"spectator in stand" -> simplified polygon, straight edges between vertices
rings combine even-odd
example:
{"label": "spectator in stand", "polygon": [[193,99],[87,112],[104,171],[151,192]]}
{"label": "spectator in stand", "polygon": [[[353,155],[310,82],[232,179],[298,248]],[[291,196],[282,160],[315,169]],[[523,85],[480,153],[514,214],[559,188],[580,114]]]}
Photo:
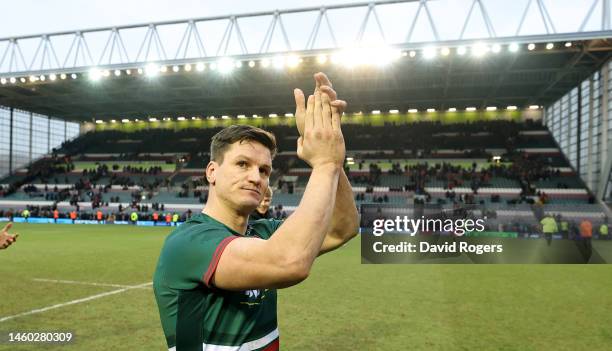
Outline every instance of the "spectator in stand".
{"label": "spectator in stand", "polygon": [[159,216],[158,212],[154,212],[152,215],[152,219],[155,225],[156,223],[157,225],[158,219],[159,221]]}
{"label": "spectator in stand", "polygon": [[133,211],[130,215],[130,221],[132,225],[135,225],[137,223],[138,219],[138,213],[135,211]]}
{"label": "spectator in stand", "polygon": [[176,213],[175,212],[172,216],[172,226],[176,226],[178,225],[179,215]]}
{"label": "spectator in stand", "polygon": [[103,214],[101,210],[98,210],[96,213],[96,218],[99,224],[102,224],[103,222]]}
{"label": "spectator in stand", "polygon": [[170,226],[172,221],[172,214],[168,212],[165,216],[165,220],[167,225]]}
{"label": "spectator in stand", "polygon": [[56,209],[53,210],[53,215],[54,223],[57,223],[57,221],[59,217],[59,212],[56,207]]}

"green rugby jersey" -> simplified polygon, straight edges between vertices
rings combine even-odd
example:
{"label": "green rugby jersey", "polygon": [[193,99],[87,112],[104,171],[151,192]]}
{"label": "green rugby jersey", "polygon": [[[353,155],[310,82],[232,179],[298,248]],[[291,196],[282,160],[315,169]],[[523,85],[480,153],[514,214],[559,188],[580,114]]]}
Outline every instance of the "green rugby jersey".
{"label": "green rugby jersey", "polygon": [[[222,253],[229,242],[241,235],[206,214],[199,214],[192,217],[169,235],[166,239],[161,251],[153,281],[154,291],[158,306],[163,330],[170,350],[182,351],[199,350],[231,351],[236,350],[278,350],[277,307],[276,289],[237,291],[227,291],[215,288],[212,284],[212,278]],[[263,219],[249,224],[245,236],[268,239],[283,222],[279,220]]]}

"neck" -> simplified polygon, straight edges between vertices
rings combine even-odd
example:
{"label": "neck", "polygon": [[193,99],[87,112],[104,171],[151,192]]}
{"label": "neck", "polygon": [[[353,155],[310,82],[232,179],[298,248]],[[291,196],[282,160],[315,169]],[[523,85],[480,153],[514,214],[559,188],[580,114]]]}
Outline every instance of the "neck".
{"label": "neck", "polygon": [[244,235],[246,232],[248,221],[248,214],[244,215],[234,210],[235,209],[228,208],[219,202],[212,200],[209,196],[209,200],[201,212],[213,218],[218,221],[227,226],[238,233]]}

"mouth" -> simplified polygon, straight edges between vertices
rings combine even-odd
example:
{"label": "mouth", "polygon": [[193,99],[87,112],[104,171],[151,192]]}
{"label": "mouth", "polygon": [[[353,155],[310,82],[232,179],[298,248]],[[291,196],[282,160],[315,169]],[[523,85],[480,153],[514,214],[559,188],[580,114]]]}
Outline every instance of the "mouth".
{"label": "mouth", "polygon": [[243,190],[245,190],[255,194],[259,196],[260,194],[261,193],[257,190],[253,189],[243,188]]}

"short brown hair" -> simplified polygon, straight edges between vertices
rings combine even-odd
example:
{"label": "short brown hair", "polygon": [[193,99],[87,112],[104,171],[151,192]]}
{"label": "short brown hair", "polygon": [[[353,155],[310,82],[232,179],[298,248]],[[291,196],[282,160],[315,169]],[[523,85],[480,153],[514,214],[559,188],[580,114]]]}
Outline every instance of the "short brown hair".
{"label": "short brown hair", "polygon": [[246,125],[233,125],[223,129],[213,136],[211,143],[210,154],[211,152],[211,160],[219,163],[220,165],[223,161],[223,157],[229,146],[237,142],[252,141],[258,142],[270,150],[271,156],[273,159],[275,157],[277,149],[276,140],[273,134],[257,127]]}

